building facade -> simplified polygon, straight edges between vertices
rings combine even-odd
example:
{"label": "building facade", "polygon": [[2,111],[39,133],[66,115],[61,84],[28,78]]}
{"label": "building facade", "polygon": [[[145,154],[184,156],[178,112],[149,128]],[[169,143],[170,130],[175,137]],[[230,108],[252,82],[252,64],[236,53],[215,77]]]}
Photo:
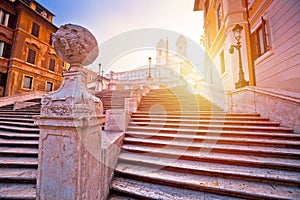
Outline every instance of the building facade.
{"label": "building facade", "polygon": [[[239,63],[238,52],[229,52],[231,45],[236,45],[237,41],[232,30],[238,24],[243,27],[240,40],[241,44],[241,60],[244,72],[244,76],[251,86],[255,86],[263,88],[274,88],[285,91],[300,93],[300,36],[299,32],[300,28],[300,0],[199,0],[195,0],[195,11],[202,10],[204,17],[205,47],[212,64],[206,66],[206,76],[210,78],[213,86],[213,79],[217,77],[221,77],[225,90],[231,91],[235,89],[235,84],[239,78]],[[213,66],[219,74],[211,74]]]}
{"label": "building facade", "polygon": [[183,35],[179,35],[176,41],[176,52],[170,53],[168,48],[169,44],[168,37],[166,40],[162,39],[159,40],[156,46],[156,59],[155,57],[156,62],[153,64],[149,63],[151,66],[144,66],[137,69],[128,71],[120,72],[114,72],[112,71],[105,77],[117,80],[137,80],[139,79],[144,80],[149,77],[157,79],[170,79],[175,78],[192,73],[192,67],[188,61],[187,50],[187,41]]}
{"label": "building facade", "polygon": [[58,57],[53,48],[52,43],[52,34],[56,32],[57,28],[52,22],[54,15],[49,11],[37,2],[33,0],[17,0],[13,1],[9,0],[4,0],[0,2],[0,96],[6,96],[33,91],[44,91],[46,92],[55,90],[59,88],[63,80],[62,73],[66,68],[66,64]]}

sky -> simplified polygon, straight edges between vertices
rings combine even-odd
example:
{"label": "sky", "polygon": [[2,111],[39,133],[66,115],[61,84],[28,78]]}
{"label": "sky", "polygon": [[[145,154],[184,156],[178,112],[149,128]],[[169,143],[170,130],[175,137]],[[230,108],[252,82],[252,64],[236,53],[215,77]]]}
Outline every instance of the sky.
{"label": "sky", "polygon": [[[168,30],[182,34],[198,44],[199,44],[201,34],[203,34],[203,15],[201,11],[193,12],[194,0],[106,0],[36,0],[55,15],[53,22],[58,27],[64,24],[71,23],[81,25],[87,28],[93,33],[97,40],[99,45],[109,42],[116,37],[129,31],[140,29],[152,28],[157,29],[164,29]],[[119,57],[112,63],[105,63],[105,71],[113,70],[116,71],[123,71],[128,70],[139,65],[147,65],[149,56],[155,58],[155,50],[146,50],[141,50],[129,53]],[[100,56],[92,65],[87,67],[92,69],[98,67],[98,62],[102,62]],[[169,42],[171,46],[177,42],[170,38]],[[168,32],[159,37],[166,39]],[[158,43],[159,38],[155,38]],[[102,50],[100,47],[100,55]]]}

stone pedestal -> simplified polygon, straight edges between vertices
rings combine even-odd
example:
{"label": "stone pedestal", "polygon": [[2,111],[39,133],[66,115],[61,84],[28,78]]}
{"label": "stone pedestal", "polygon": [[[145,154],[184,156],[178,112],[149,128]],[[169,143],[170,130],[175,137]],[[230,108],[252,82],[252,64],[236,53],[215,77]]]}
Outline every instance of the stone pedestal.
{"label": "stone pedestal", "polygon": [[58,90],[53,93],[44,95],[42,101],[41,115],[36,117],[35,124],[40,127],[39,150],[39,162],[37,182],[37,198],[42,200],[47,199],[106,199],[108,195],[108,191],[104,190],[102,177],[105,177],[105,173],[101,149],[101,136],[102,126],[105,120],[102,103],[100,99],[90,94],[87,89],[85,80],[86,76],[81,70],[83,66],[91,64],[96,58],[99,52],[97,42],[91,33],[86,29],[80,26],[69,24],[60,27],[53,37],[54,48],[57,54],[64,60],[70,64],[70,70],[64,74],[64,80],[62,85]]}
{"label": "stone pedestal", "polygon": [[105,120],[102,114],[103,110],[101,101],[87,92],[84,80],[84,73],[80,72],[68,72],[64,74],[65,79],[61,88],[56,92],[50,96],[43,96],[41,115],[36,118],[36,123],[40,128],[39,151],[39,165],[37,183],[37,199],[104,199],[105,194],[101,193],[101,170],[103,167],[101,161],[101,128]]}
{"label": "stone pedestal", "polygon": [[138,107],[138,99],[134,98],[125,98],[125,110],[131,113],[136,112]]}
{"label": "stone pedestal", "polygon": [[110,131],[126,131],[128,124],[130,120],[130,115],[128,111],[124,110],[106,110],[106,117],[105,130]]}

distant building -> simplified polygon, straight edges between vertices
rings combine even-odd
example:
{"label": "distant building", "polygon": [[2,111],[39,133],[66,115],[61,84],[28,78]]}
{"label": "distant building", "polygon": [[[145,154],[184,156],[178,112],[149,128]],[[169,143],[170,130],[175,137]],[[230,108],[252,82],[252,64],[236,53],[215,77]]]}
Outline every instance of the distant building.
{"label": "distant building", "polygon": [[[229,51],[231,45],[235,45],[237,41],[234,36],[232,30],[237,24],[241,25],[243,28],[241,36],[241,53],[243,68],[246,80],[250,81],[250,85],[266,88],[274,88],[291,92],[300,92],[300,36],[299,32],[300,24],[300,0],[195,0],[195,11],[202,10],[204,15],[205,48],[214,65],[206,65],[206,76],[213,87],[215,77],[221,77],[225,90],[231,91],[235,89],[235,84],[238,80],[239,76],[239,71],[238,54],[236,51],[231,55]],[[216,66],[219,75],[213,73],[212,67]]]}
{"label": "distant building", "polygon": [[1,0],[0,3],[0,97],[5,96],[24,93],[31,91],[52,91],[58,89],[63,80],[62,73],[66,68],[66,64],[58,57],[53,48],[52,43],[52,34],[58,29],[52,22],[54,15],[49,11],[37,2],[33,0],[17,0],[13,1],[9,0]]}
{"label": "distant building", "polygon": [[131,71],[115,72],[111,71],[111,72],[105,76],[109,78],[122,81],[123,80],[144,80],[150,77],[158,80],[161,79],[171,79],[178,78],[183,75],[187,73],[192,73],[192,71],[187,69],[191,68],[191,67],[187,60],[188,59],[187,54],[187,42],[184,36],[180,35],[177,40],[176,43],[177,50],[175,54],[169,53],[168,43],[169,43],[168,39],[164,40],[162,39],[158,41],[156,48],[156,64],[151,64],[149,71],[149,66],[144,66],[138,69],[132,70]]}
{"label": "distant building", "polygon": [[95,72],[86,68],[82,68],[82,70],[86,75],[86,83],[88,84],[96,81],[98,74]]}

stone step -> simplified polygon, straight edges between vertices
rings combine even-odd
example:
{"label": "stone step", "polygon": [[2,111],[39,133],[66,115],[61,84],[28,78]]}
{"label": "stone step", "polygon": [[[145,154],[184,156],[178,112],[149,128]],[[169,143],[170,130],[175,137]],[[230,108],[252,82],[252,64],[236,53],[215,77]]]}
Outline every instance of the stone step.
{"label": "stone step", "polygon": [[36,169],[20,168],[0,168],[0,182],[2,183],[6,182],[7,183],[14,183],[27,182],[36,183],[37,174],[37,170]]}
{"label": "stone step", "polygon": [[32,117],[36,114],[32,115],[28,115],[27,113],[25,114],[10,114],[0,115],[3,119],[4,118],[12,119],[10,118],[15,119],[15,118],[18,119],[32,119]]}
{"label": "stone step", "polygon": [[226,200],[236,200],[240,199],[240,198],[214,194],[207,192],[198,191],[186,189],[178,188],[170,186],[160,184],[147,182],[131,179],[119,177],[115,177],[112,181],[110,187],[112,191],[125,195],[121,196],[118,195],[110,197],[109,200],[133,200],[133,198],[142,199],[148,199],[171,200],[221,200],[219,199]]}
{"label": "stone step", "polygon": [[282,185],[274,183],[272,184],[260,182],[239,180],[231,178],[224,178],[212,176],[190,174],[190,173],[177,172],[143,166],[119,163],[115,171],[117,176],[125,177],[129,177],[149,182],[168,185],[169,186],[192,189],[198,191],[209,192],[213,192],[221,195],[225,194],[239,197],[243,198],[268,199],[300,199],[300,189],[296,187]]}
{"label": "stone step", "polygon": [[[271,146],[291,148],[300,148],[300,143],[299,139],[297,140],[284,140],[276,138],[264,138],[246,137],[226,136],[222,135],[222,131],[218,132],[216,130],[207,132],[207,134],[202,134],[196,130],[189,132],[184,129],[174,129],[173,133],[172,130],[163,128],[155,129],[151,129],[147,132],[147,128],[134,129],[129,128],[126,132],[127,135],[136,136],[135,133],[139,133],[138,134],[143,138],[150,138],[148,137],[156,138],[162,140],[168,140],[173,139],[189,141],[202,142],[204,141],[207,142],[223,144],[238,144],[242,145],[263,146]],[[203,129],[202,133],[206,133]],[[273,132],[269,132],[270,135]],[[234,132],[239,132],[238,130]],[[145,133],[143,134],[139,134],[140,133]],[[299,137],[294,137],[297,138]]]}
{"label": "stone step", "polygon": [[23,133],[25,134],[21,133],[9,132],[0,131],[0,138],[9,139],[14,139],[31,140],[38,140],[39,138],[39,134],[27,133]]}
{"label": "stone step", "polygon": [[26,133],[24,132],[28,133],[26,132],[33,133],[39,133],[39,128],[32,128],[18,127],[14,126],[0,125],[0,131],[6,130],[5,131],[19,132]]}
{"label": "stone step", "polygon": [[221,120],[240,121],[269,121],[269,118],[258,117],[254,116],[209,116],[189,116],[169,115],[145,115],[133,113],[131,116],[131,119],[136,120],[155,120],[160,121],[158,120],[165,121],[169,121],[167,120],[173,121],[171,120],[182,121],[190,121],[192,122],[196,120]]}
{"label": "stone step", "polygon": [[29,122],[33,124],[34,123],[34,119],[32,118],[12,118],[4,117],[0,117],[0,121],[6,121],[21,122]]}
{"label": "stone step", "polygon": [[164,147],[166,148],[145,146],[132,145],[124,144],[121,149],[128,152],[138,153],[142,153],[146,155],[151,155],[155,156],[172,158],[177,159],[199,161],[204,162],[221,163],[234,165],[239,166],[248,166],[264,168],[287,170],[300,172],[300,160],[295,159],[283,158],[277,158],[260,156],[246,155],[233,154],[213,152],[206,149],[197,151],[192,150],[180,149],[173,148],[170,146]]}
{"label": "stone step", "polygon": [[144,112],[138,111],[134,113],[133,112],[133,116],[143,115],[144,116],[151,116],[176,117],[194,117],[209,116],[216,117],[220,116],[227,117],[258,117],[261,115],[257,113],[231,113],[219,112],[215,112],[201,111],[189,112],[175,111],[171,113],[157,112]]}
{"label": "stone step", "polygon": [[0,157],[0,167],[5,168],[11,167],[14,168],[32,168],[37,169],[38,165],[38,158],[28,157]]}
{"label": "stone step", "polygon": [[140,130],[142,129],[146,131],[150,130],[155,130],[174,131],[178,130],[176,131],[182,132],[192,130],[220,130],[218,131],[225,130],[246,131],[272,132],[291,133],[293,132],[293,129],[285,127],[281,127],[255,126],[248,126],[250,125],[243,126],[225,125],[205,124],[196,125],[178,124],[166,124],[168,123],[163,124],[157,123],[158,124],[152,123],[144,126],[140,126],[136,123],[132,122],[130,122],[127,130]]}
{"label": "stone step", "polygon": [[39,115],[40,113],[41,112],[36,112],[20,111],[5,111],[7,112],[3,111],[0,111],[0,116],[6,117],[6,115],[31,115],[31,116],[35,115]]}
{"label": "stone step", "polygon": [[34,128],[38,128],[39,127],[33,124],[35,123],[31,122],[22,122],[8,121],[4,121],[0,120],[0,125],[12,126],[17,127],[25,127],[29,128],[27,127],[32,128],[30,127]]}
{"label": "stone step", "polygon": [[[163,148],[171,148],[184,150],[205,151],[226,153],[230,154],[251,155],[255,156],[257,155],[261,156],[265,156],[287,158],[300,159],[300,145],[300,141],[298,142],[280,140],[276,140],[272,141],[265,140],[265,144],[263,140],[255,139],[251,139],[238,138],[236,143],[235,138],[219,138],[217,139],[213,138],[205,137],[199,141],[199,139],[177,139],[169,140],[146,138],[136,138],[128,136],[124,138],[124,144],[144,146],[158,147]],[[286,146],[294,146],[299,148],[299,149],[291,148],[283,148]]]}
{"label": "stone step", "polygon": [[235,138],[239,137],[246,138],[270,139],[300,141],[300,134],[288,133],[279,133],[273,134],[275,133],[257,132],[252,132],[230,131],[219,131],[221,132],[209,130],[211,131],[199,131],[195,130],[197,131],[179,133],[173,134],[175,133],[162,133],[155,131],[150,132],[140,131],[126,131],[127,135],[139,138],[158,138],[163,140],[170,139],[179,139],[177,140],[183,139],[192,140],[196,141],[203,138],[203,136],[207,137],[225,137],[223,138],[230,137]]}
{"label": "stone step", "polygon": [[0,156],[5,156],[7,157],[12,156],[16,156],[21,157],[19,156],[28,157],[37,157],[38,155],[38,148],[31,148],[17,147],[6,147],[0,146]]}
{"label": "stone step", "polygon": [[[129,196],[124,196],[120,194],[115,194],[111,192],[110,193],[110,194],[107,200],[137,200],[136,198],[128,197]],[[115,191],[118,190],[117,186],[118,188],[117,184],[116,187],[115,187],[111,190],[117,189],[113,192],[117,192]],[[131,194],[127,194],[125,195],[129,195]]]}
{"label": "stone step", "polygon": [[14,183],[0,183],[0,199],[2,199],[9,200],[7,199],[14,200],[35,200],[36,198],[36,186],[35,184],[27,183],[18,184]]}
{"label": "stone step", "polygon": [[222,125],[227,125],[246,126],[252,125],[261,126],[278,126],[281,124],[277,122],[265,121],[245,121],[247,120],[241,121],[219,120],[189,120],[181,119],[183,120],[177,119],[160,119],[140,118],[134,119],[133,117],[132,122],[133,124],[140,125],[145,125],[154,123],[155,124],[171,124],[188,125],[195,126],[199,124],[206,124],[215,125],[219,124]]}
{"label": "stone step", "polygon": [[131,164],[138,165],[146,166],[158,169],[163,169],[173,171],[191,173],[191,174],[210,175],[226,178],[233,178],[245,180],[262,182],[269,183],[278,183],[286,185],[295,186],[300,185],[300,172],[292,172],[284,170],[269,169],[265,169],[246,166],[237,166],[226,164],[212,163],[204,162],[200,162],[185,160],[166,158],[159,157],[142,154],[126,153],[121,153],[119,157],[119,163]]}
{"label": "stone step", "polygon": [[5,139],[0,139],[0,146],[13,147],[15,146],[20,147],[38,147],[39,143],[39,141],[37,140],[17,140],[9,139],[11,140]]}

